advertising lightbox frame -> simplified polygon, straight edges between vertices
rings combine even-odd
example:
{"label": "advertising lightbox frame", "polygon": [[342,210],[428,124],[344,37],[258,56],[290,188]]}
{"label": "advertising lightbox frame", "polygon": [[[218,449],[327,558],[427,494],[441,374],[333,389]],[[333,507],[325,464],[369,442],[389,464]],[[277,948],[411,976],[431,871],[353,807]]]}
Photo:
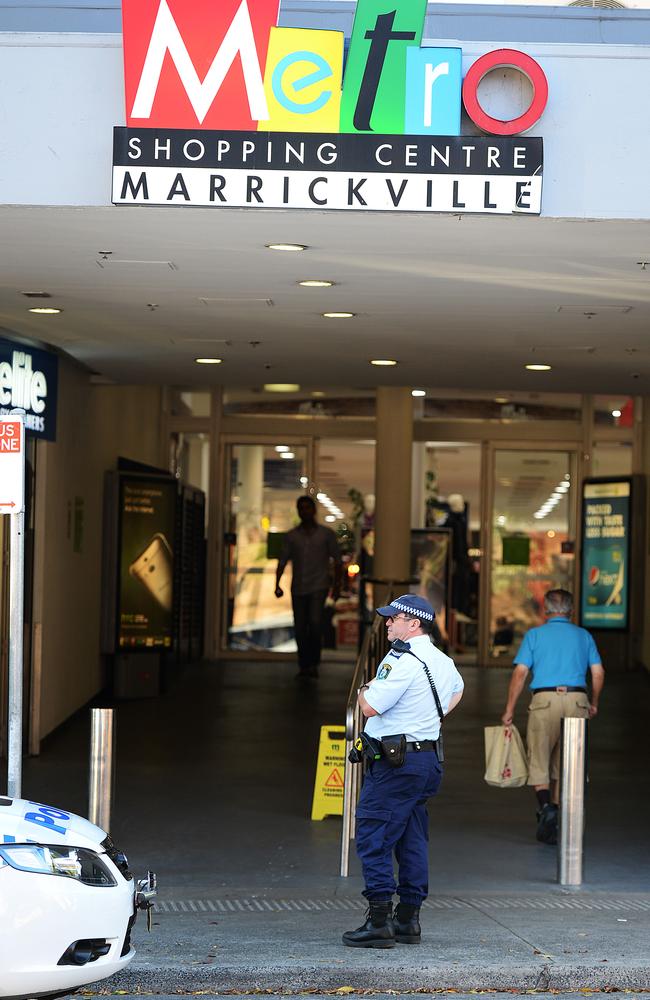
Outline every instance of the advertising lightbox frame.
{"label": "advertising lightbox frame", "polygon": [[[179,503],[179,484],[170,474],[119,470],[106,473],[104,512],[104,613],[102,627],[102,652],[106,654],[173,653],[175,649],[175,553],[171,546],[176,544]],[[172,537],[163,542],[158,531],[147,533],[149,546],[157,545],[161,556],[169,555],[169,574],[171,581],[170,605],[168,612],[170,622],[169,643],[120,644],[122,604],[122,585],[124,573],[124,560],[123,543],[124,537],[123,496],[125,486],[132,482],[142,485],[155,484],[173,489],[175,494]],[[145,560],[153,552],[143,545],[138,553],[138,558],[129,560],[131,575],[141,580],[146,569]]]}
{"label": "advertising lightbox frame", "polygon": [[[631,632],[631,618],[633,611],[633,583],[631,537],[635,519],[636,490],[634,476],[589,477],[583,481],[580,507],[581,531],[579,604],[578,608],[580,625],[592,631],[627,633]],[[607,540],[589,533],[604,527],[614,531],[618,529],[618,523],[588,523],[586,518],[618,518],[621,514],[624,518],[622,540],[617,542],[618,535],[611,534],[609,546],[622,548],[624,552],[623,613],[621,622],[598,620],[587,615],[587,588],[598,584],[601,567],[592,564],[596,552],[607,549]],[[602,501],[603,506],[611,500],[625,500],[628,509],[624,512],[612,510],[587,513],[587,503],[592,503],[596,500]],[[627,487],[627,495],[616,496],[613,492],[608,493],[604,488],[610,485],[614,488],[623,486]],[[588,496],[591,487],[603,487],[602,495]],[[604,579],[602,586],[616,585],[615,581]],[[592,584],[586,577],[586,573],[594,576]],[[607,607],[605,603],[593,607]]]}

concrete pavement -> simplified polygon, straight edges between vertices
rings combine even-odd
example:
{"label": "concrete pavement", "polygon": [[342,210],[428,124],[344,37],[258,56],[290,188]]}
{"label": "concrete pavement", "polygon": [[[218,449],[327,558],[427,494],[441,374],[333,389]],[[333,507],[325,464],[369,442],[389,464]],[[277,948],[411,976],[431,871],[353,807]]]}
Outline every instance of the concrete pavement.
{"label": "concrete pavement", "polygon": [[[294,665],[228,663],[191,668],[160,700],[117,705],[118,756],[113,838],[128,854],[136,874],[151,866],[159,874],[161,890],[151,937],[140,920],[135,935],[138,955],[128,970],[104,988],[134,992],[335,990],[340,987],[380,990],[613,990],[650,990],[650,867],[648,860],[650,797],[646,736],[650,705],[650,682],[645,674],[609,675],[600,714],[591,725],[585,883],[578,891],[563,891],[557,886],[555,850],[534,840],[534,796],[529,789],[498,791],[483,783],[482,726],[497,722],[507,683],[507,671],[465,669],[466,697],[447,723],[445,777],[441,793],[431,805],[431,889],[423,915],[424,943],[385,951],[344,949],[340,933],[362,922],[364,907],[356,858],[348,880],[338,877],[340,820],[334,817],[314,824],[309,819],[319,727],[341,722],[349,674],[345,664],[327,664],[317,685],[296,683]],[[81,715],[47,741],[42,757],[26,762],[25,787],[28,797],[86,811],[87,718]],[[524,729],[526,699],[522,699],[519,724]]]}
{"label": "concrete pavement", "polygon": [[138,956],[131,968],[111,982],[114,988],[130,990],[300,990],[352,988],[380,990],[542,990],[650,990],[650,894],[578,894],[560,891],[525,895],[437,896],[422,910],[423,940],[420,946],[399,945],[390,950],[345,949],[340,942],[341,932],[362,922],[364,905],[351,896],[286,898],[262,896],[209,899],[161,900],[151,938],[140,931],[137,936]]}

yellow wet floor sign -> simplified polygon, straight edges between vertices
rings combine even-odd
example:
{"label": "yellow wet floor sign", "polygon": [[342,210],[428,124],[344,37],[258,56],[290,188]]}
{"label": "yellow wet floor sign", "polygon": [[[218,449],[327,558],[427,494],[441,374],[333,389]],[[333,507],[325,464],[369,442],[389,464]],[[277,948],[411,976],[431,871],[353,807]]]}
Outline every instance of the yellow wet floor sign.
{"label": "yellow wet floor sign", "polygon": [[323,726],[320,731],[320,737],[311,818],[313,820],[321,820],[329,815],[343,815],[343,793],[346,743],[345,738],[345,727]]}

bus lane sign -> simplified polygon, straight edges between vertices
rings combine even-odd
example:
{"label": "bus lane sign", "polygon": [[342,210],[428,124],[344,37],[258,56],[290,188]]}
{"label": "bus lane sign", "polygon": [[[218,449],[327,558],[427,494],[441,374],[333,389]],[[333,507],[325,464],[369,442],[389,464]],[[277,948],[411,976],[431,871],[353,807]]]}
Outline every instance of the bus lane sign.
{"label": "bus lane sign", "polygon": [[0,416],[0,514],[17,514],[24,512],[24,465],[25,435],[22,416],[13,415]]}

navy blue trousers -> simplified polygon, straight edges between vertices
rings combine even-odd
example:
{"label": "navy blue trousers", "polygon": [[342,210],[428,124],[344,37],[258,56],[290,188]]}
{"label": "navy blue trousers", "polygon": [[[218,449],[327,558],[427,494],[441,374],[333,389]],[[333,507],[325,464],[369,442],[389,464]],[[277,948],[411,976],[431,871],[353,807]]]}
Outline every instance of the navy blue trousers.
{"label": "navy blue trousers", "polygon": [[[356,848],[362,867],[365,884],[364,894],[369,901],[389,900],[396,891],[402,902],[419,906],[428,894],[428,815],[426,807],[427,800],[437,793],[442,777],[442,769],[435,752],[408,753],[402,768],[392,768],[383,760],[372,763],[365,776],[357,809]],[[393,852],[397,861],[400,881],[396,884],[393,867]]]}

